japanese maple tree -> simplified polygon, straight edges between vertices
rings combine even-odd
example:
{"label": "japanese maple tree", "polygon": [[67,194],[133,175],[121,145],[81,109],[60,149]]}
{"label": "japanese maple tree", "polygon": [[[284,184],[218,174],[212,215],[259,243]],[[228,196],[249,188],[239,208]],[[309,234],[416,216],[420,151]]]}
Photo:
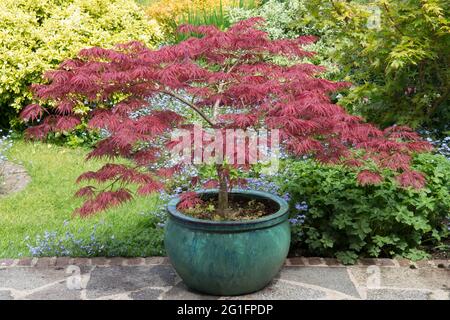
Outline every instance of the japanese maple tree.
{"label": "japanese maple tree", "polygon": [[[360,185],[381,183],[380,168],[389,168],[398,172],[397,180],[402,186],[422,187],[425,182],[424,174],[410,170],[411,153],[426,151],[431,147],[408,128],[396,126],[381,130],[348,113],[341,107],[331,102],[330,93],[348,86],[348,83],[328,81],[317,76],[325,68],[307,63],[282,66],[274,62],[275,55],[293,58],[309,57],[314,54],[301,47],[316,40],[310,35],[291,40],[270,40],[266,33],[256,28],[263,19],[253,18],[236,24],[223,32],[213,26],[182,26],[179,31],[197,35],[177,44],[152,50],[137,42],[120,45],[113,51],[97,47],[82,50],[76,59],[66,60],[58,69],[45,73],[49,83],[33,86],[36,102],[26,107],[21,114],[23,119],[35,123],[25,131],[30,138],[45,138],[49,132],[69,131],[86,119],[92,129],[104,129],[107,133],[88,157],[126,158],[132,160],[132,165],[109,163],[96,172],[87,172],[78,177],[78,182],[88,180],[106,184],[106,188],[98,189],[93,186],[84,186],[76,194],[86,198],[85,204],[76,212],[85,216],[131,199],[133,193],[126,187],[132,184],[137,185],[137,194],[145,195],[163,189],[168,178],[183,167],[180,163],[167,168],[160,166],[166,150],[174,145],[169,133],[178,128],[192,130],[193,124],[190,118],[168,109],[151,108],[150,99],[157,95],[167,95],[177,100],[197,115],[204,127],[222,130],[233,128],[247,129],[254,128],[280,129],[280,140],[288,151],[297,156],[306,155],[313,156],[322,162],[339,163],[361,168],[358,178]],[[240,181],[230,178],[229,165],[219,162],[216,166],[217,178],[208,182],[208,186],[216,186],[219,190],[219,212],[225,213],[228,206],[228,191]],[[189,192],[181,196],[185,205],[194,205],[201,201]],[[150,112],[137,117],[129,117],[131,113],[144,107],[150,108]],[[375,163],[378,169],[368,169],[362,164],[367,161]]]}

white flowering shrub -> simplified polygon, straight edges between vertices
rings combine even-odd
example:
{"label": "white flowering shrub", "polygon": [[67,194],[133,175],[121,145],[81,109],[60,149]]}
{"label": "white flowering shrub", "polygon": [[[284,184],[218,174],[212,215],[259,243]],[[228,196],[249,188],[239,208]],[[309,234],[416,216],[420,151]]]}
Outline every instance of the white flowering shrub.
{"label": "white flowering shrub", "polygon": [[318,54],[308,60],[313,63],[322,65],[327,68],[327,72],[323,76],[331,78],[339,71],[337,65],[330,60],[331,52],[335,48],[329,42],[328,34],[333,31],[320,27],[314,21],[306,5],[308,0],[295,0],[285,1],[269,0],[261,6],[254,8],[230,8],[227,14],[232,23],[253,17],[259,16],[266,20],[263,30],[267,32],[272,39],[276,39],[295,38],[301,35],[315,35],[319,37],[317,42],[304,48],[308,49]]}

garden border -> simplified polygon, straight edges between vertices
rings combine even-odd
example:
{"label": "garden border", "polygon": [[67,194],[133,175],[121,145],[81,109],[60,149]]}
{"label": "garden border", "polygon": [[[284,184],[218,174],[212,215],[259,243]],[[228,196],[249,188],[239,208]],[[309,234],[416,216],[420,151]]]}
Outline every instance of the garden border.
{"label": "garden border", "polygon": [[[0,259],[0,268],[9,267],[34,267],[41,268],[50,267],[63,268],[70,265],[107,267],[112,266],[134,266],[157,265],[169,265],[171,261],[166,257],[148,257],[144,258],[140,257],[134,258],[112,257],[76,258],[68,257],[44,257],[38,258],[7,259]],[[433,268],[450,269],[450,259],[412,261],[407,259],[401,259],[369,258],[367,259],[360,259],[352,266],[368,266],[373,265],[385,267],[408,267],[412,269],[427,268]],[[337,259],[316,257],[293,257],[287,259],[285,263],[286,267],[310,266],[317,267],[344,267],[353,265],[344,265],[338,262]]]}

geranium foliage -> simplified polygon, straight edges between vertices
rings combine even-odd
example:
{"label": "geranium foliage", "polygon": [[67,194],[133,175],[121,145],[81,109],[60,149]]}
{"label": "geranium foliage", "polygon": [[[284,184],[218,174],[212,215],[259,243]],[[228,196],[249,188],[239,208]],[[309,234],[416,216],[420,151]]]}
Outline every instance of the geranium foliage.
{"label": "geranium foliage", "polygon": [[[87,197],[85,204],[77,212],[84,216],[131,199],[131,191],[126,187],[130,184],[137,184],[139,194],[147,194],[164,188],[166,179],[183,167],[179,164],[164,168],[160,164],[165,158],[167,148],[174,147],[169,135],[175,128],[194,129],[193,122],[172,110],[155,109],[143,116],[131,117],[129,113],[148,106],[150,98],[158,94],[168,95],[180,101],[198,115],[204,126],[217,129],[237,128],[246,129],[261,127],[280,130],[280,140],[288,151],[297,156],[306,155],[313,156],[322,162],[341,163],[360,168],[368,160],[379,168],[372,172],[362,170],[357,180],[362,184],[380,183],[382,177],[375,171],[381,168],[389,168],[399,172],[398,181],[404,186],[420,187],[424,181],[423,174],[409,170],[410,154],[429,149],[429,145],[420,140],[419,136],[406,127],[391,127],[382,131],[358,117],[348,114],[339,106],[331,102],[330,93],[348,86],[348,83],[327,81],[316,76],[324,70],[320,66],[304,63],[287,66],[274,64],[272,57],[279,55],[289,57],[306,57],[314,55],[301,47],[316,40],[311,36],[303,36],[293,40],[270,40],[266,33],[257,29],[261,18],[253,18],[236,24],[226,31],[221,31],[213,26],[182,26],[179,31],[198,35],[178,44],[152,50],[137,42],[128,43],[111,50],[96,47],[82,50],[76,59],[64,61],[57,70],[47,72],[48,83],[34,86],[36,103],[26,107],[22,114],[25,120],[42,119],[27,130],[27,135],[33,138],[44,138],[49,132],[69,130],[82,120],[76,111],[81,106],[89,108],[89,125],[93,128],[106,130],[108,134],[91,153],[89,157],[124,157],[133,161],[134,165],[108,164],[96,172],[85,173],[78,179],[105,183],[107,187],[100,189],[88,186],[79,191],[78,195]],[[225,194],[236,182],[231,179],[227,165],[217,164],[217,181],[208,184],[218,186]],[[192,203],[197,203],[190,193],[186,198]]]}

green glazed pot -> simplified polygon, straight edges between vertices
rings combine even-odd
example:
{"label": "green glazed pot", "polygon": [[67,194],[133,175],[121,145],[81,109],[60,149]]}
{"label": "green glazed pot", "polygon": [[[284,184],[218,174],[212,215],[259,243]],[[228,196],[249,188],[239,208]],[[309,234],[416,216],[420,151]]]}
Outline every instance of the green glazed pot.
{"label": "green glazed pot", "polygon": [[[188,287],[198,291],[214,295],[238,295],[252,292],[262,289],[275,277],[281,268],[287,256],[290,244],[290,226],[288,220],[288,204],[281,198],[268,193],[248,190],[236,190],[231,194],[254,199],[266,199],[274,202],[279,208],[276,213],[253,220],[231,221],[214,221],[199,219],[184,215],[176,209],[179,198],[172,200],[168,205],[169,219],[166,225],[165,234],[165,248],[172,264],[176,271]],[[201,194],[217,193],[217,190],[207,190],[197,192]]]}

